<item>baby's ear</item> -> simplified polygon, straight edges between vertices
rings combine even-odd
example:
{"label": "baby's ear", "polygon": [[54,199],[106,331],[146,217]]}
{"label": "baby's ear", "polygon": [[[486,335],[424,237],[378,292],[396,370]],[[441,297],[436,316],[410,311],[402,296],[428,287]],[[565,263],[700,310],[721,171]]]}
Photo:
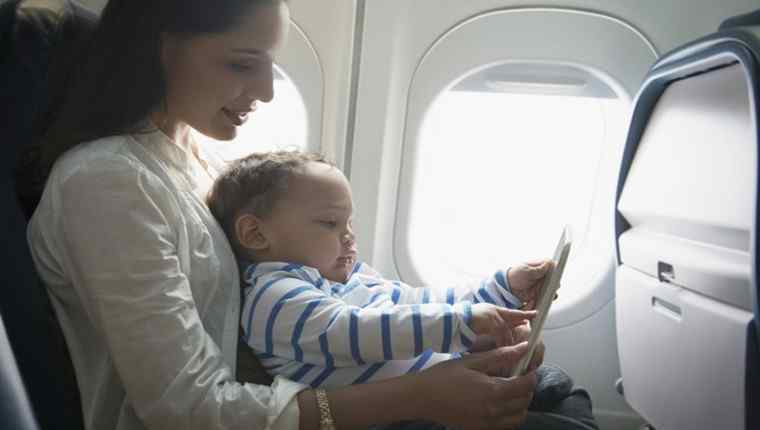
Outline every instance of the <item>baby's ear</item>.
{"label": "baby's ear", "polygon": [[234,225],[236,237],[240,245],[247,249],[255,251],[262,251],[266,249],[270,246],[268,239],[262,230],[261,220],[253,214],[243,214],[237,218]]}

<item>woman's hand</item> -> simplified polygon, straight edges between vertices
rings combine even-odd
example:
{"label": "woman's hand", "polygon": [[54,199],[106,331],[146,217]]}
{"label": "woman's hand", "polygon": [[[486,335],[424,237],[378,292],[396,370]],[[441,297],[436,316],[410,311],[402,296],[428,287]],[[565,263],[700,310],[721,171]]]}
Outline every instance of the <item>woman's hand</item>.
{"label": "woman's hand", "polygon": [[509,269],[507,275],[512,294],[519,298],[523,303],[522,309],[534,309],[536,305],[536,300],[539,294],[543,279],[552,266],[551,260],[543,260],[519,264]]}
{"label": "woman's hand", "polygon": [[[535,372],[531,372],[524,376],[509,379],[497,376],[508,372],[527,351],[527,342],[514,346],[497,348],[490,351],[471,354],[463,358],[441,362],[419,373],[366,384],[352,385],[328,390],[328,395],[333,417],[339,428],[363,428],[377,424],[388,424],[405,420],[427,420],[466,430],[490,429],[499,430],[516,429],[525,418],[536,384]],[[303,390],[298,395],[301,430],[314,430],[318,428],[320,415],[313,390]]]}
{"label": "woman's hand", "polygon": [[[489,335],[483,335],[477,337],[470,349],[470,352],[480,352],[489,351],[498,347],[497,343],[493,336]],[[545,346],[543,341],[539,340],[528,368],[528,372],[531,372],[539,367],[543,362],[545,351]],[[511,335],[515,343],[519,343],[527,341],[530,337],[531,329],[527,323],[513,328]]]}
{"label": "woman's hand", "polygon": [[532,372],[524,376],[510,379],[491,375],[506,374],[527,350],[527,343],[522,343],[516,346],[498,348],[487,352],[471,354],[461,359],[446,361],[435,365],[417,375],[417,391],[424,401],[422,408],[428,419],[448,426],[465,429],[496,429],[501,430],[517,428],[524,421],[536,382],[535,376]]}
{"label": "woman's hand", "polygon": [[[545,345],[540,339],[537,344],[530,362],[527,371],[531,372],[538,368],[543,362],[545,351]],[[513,336],[516,342],[524,342],[528,340],[531,333],[530,325],[526,324],[513,328]]]}

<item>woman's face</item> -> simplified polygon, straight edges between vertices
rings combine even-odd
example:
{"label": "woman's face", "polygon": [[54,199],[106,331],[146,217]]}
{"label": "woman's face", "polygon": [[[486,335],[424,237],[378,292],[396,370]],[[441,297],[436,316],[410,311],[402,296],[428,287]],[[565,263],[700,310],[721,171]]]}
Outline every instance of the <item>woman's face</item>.
{"label": "woman's face", "polygon": [[222,33],[204,34],[186,38],[170,35],[163,37],[162,60],[167,82],[165,124],[174,129],[186,124],[208,136],[220,140],[230,140],[236,137],[237,127],[243,125],[255,110],[258,101],[269,102],[273,96],[273,80],[272,71],[274,55],[286,39],[289,26],[289,11],[285,2],[273,2],[254,6],[240,20],[239,25]]}

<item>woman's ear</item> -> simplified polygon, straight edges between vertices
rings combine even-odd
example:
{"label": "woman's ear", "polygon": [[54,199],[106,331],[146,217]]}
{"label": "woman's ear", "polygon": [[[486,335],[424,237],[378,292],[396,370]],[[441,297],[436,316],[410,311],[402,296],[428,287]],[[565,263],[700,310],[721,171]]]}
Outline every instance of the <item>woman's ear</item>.
{"label": "woman's ear", "polygon": [[240,245],[245,248],[255,251],[262,251],[267,249],[270,245],[269,239],[267,237],[262,228],[262,222],[259,218],[252,214],[243,214],[236,219],[234,226],[236,237]]}

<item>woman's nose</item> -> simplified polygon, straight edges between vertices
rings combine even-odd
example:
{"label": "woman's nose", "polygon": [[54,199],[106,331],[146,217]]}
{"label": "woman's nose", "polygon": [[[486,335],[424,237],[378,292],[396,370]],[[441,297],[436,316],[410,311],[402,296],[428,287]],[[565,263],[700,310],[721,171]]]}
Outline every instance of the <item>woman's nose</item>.
{"label": "woman's nose", "polygon": [[272,100],[274,96],[273,79],[270,79],[262,85],[262,89],[259,95],[258,100],[267,103]]}
{"label": "woman's nose", "polygon": [[252,100],[256,100],[267,103],[273,99],[274,95],[274,84],[272,72],[271,71],[267,73],[264,73],[260,76],[256,76],[251,79],[246,90],[246,96]]}

